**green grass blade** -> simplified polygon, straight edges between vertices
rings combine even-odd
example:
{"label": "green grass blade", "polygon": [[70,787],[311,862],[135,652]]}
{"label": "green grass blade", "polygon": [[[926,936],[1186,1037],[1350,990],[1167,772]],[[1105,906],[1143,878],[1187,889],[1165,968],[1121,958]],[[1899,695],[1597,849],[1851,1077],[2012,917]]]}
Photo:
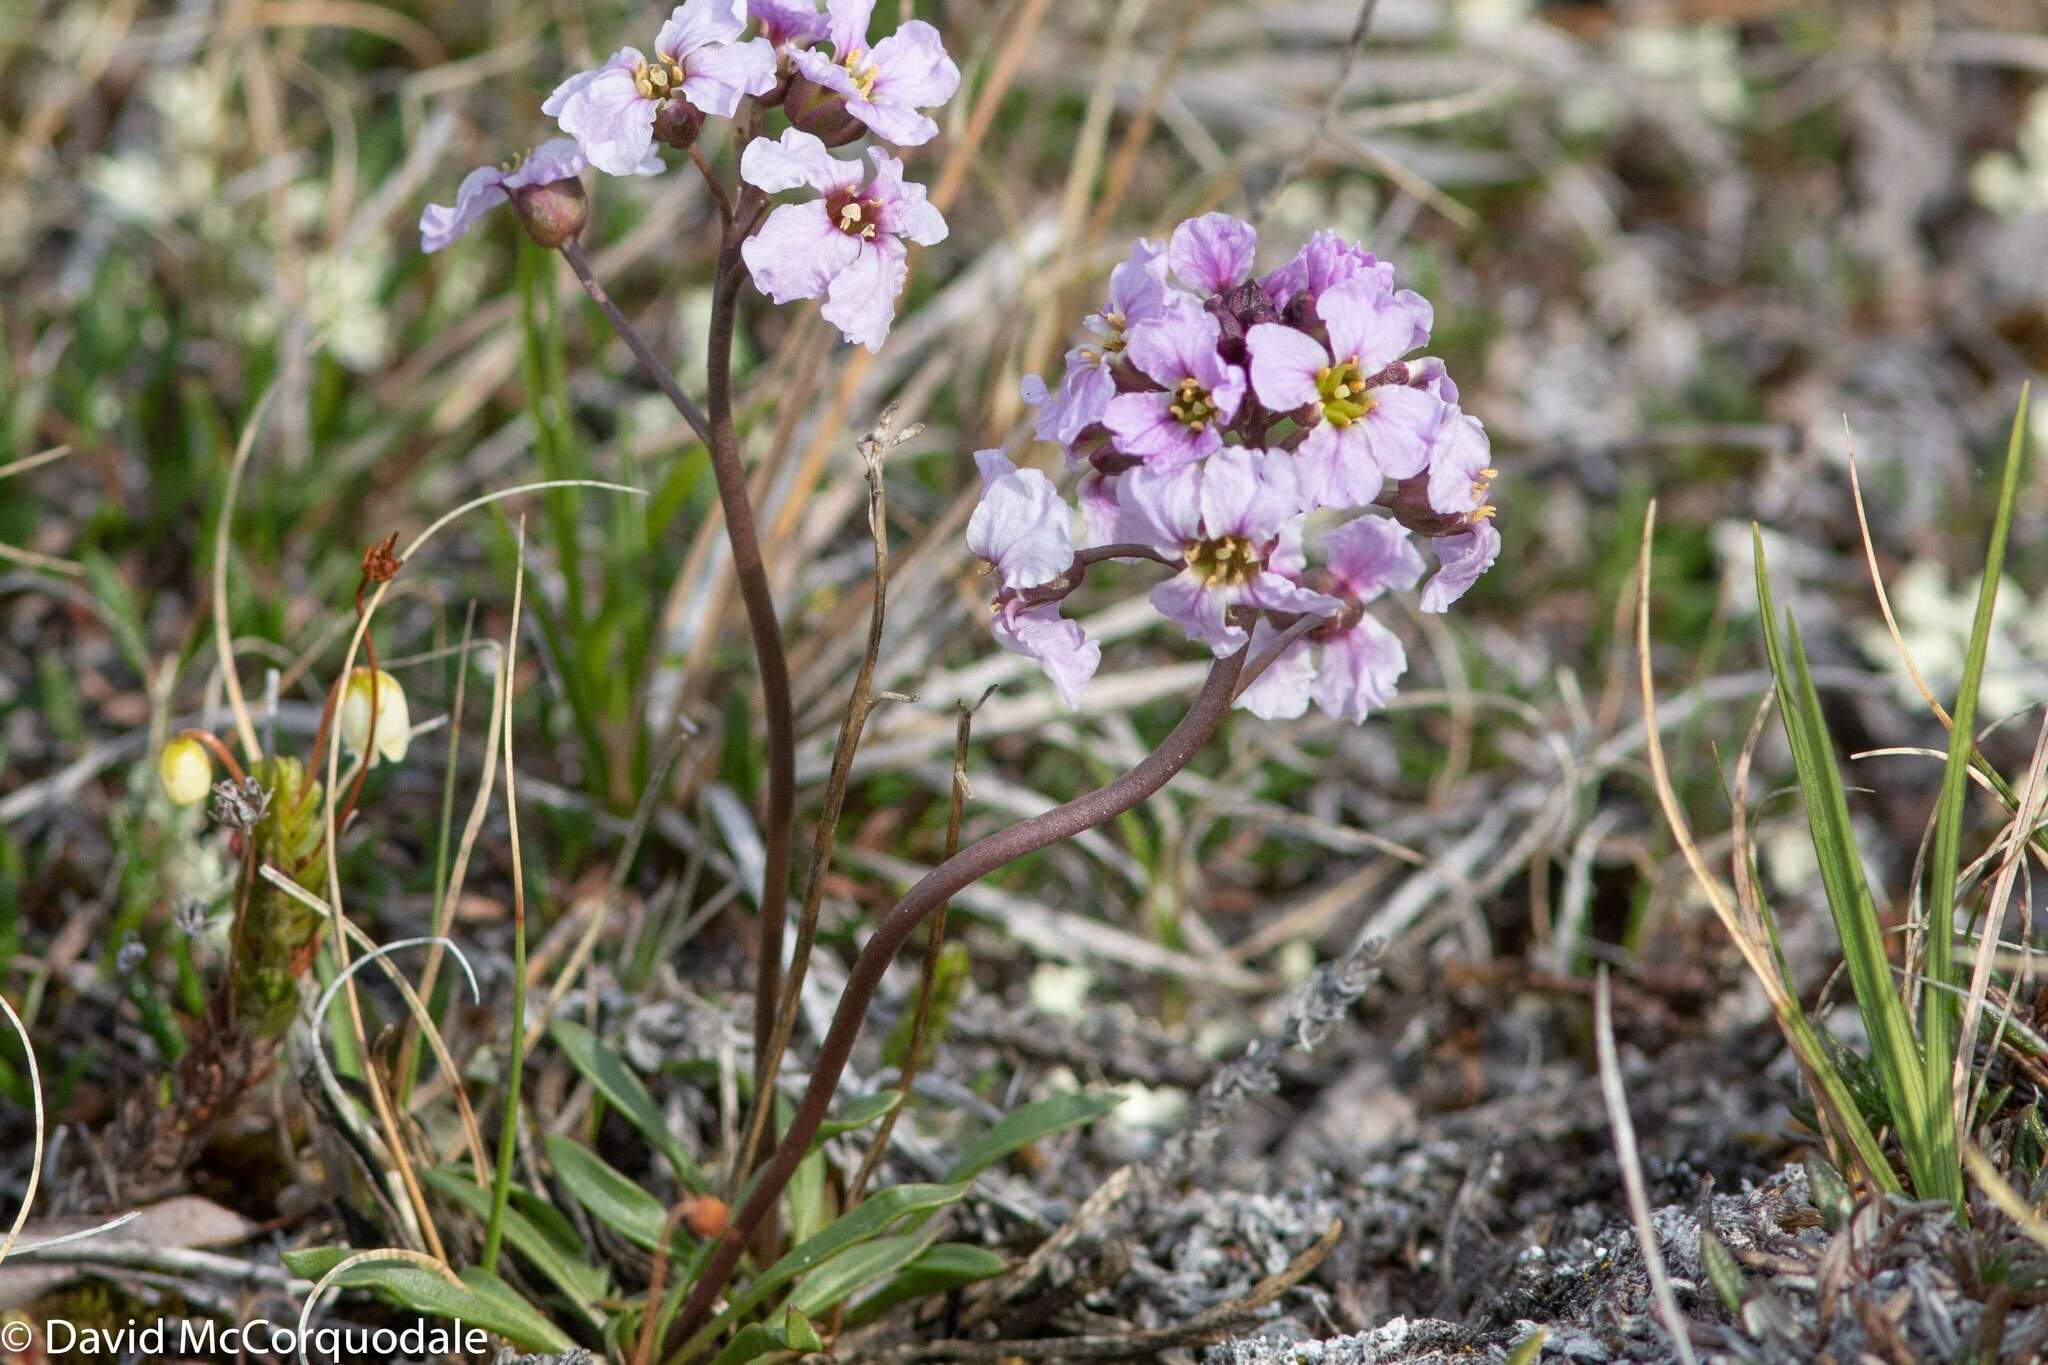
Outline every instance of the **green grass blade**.
{"label": "green grass blade", "polygon": [[[2000,491],[1960,685],[1952,711],[1953,722],[1936,813],[1936,826],[1925,901],[1926,931],[1925,971],[1930,981],[1953,985],[1954,891],[1959,860],[1968,771],[1973,753],[1977,705],[2023,461],[2028,392],[2023,388],[2011,429]],[[1955,1062],[1958,1000],[1953,992],[1937,989],[1923,993],[1921,1008],[1928,1090],[1946,1100],[1950,1093]],[[1947,1125],[1951,1142],[1954,1137],[1952,1121]]]}
{"label": "green grass blade", "polygon": [[1855,997],[1872,1042],[1873,1058],[1919,1196],[1959,1202],[1961,1183],[1945,1083],[1938,1096],[1929,1094],[1920,1049],[1892,975],[1881,926],[1858,852],[1834,749],[1795,622],[1782,639],[1759,534],[1755,546],[1759,606],[1782,720],[1792,753],[1820,872]]}

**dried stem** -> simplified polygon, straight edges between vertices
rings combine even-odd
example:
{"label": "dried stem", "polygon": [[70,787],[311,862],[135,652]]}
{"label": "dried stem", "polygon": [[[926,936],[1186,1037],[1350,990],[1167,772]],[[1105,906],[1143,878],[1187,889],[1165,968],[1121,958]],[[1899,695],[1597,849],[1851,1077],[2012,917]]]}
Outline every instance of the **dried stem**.
{"label": "dried stem", "polygon": [[697,1339],[755,1230],[770,1214],[822,1124],[881,978],[911,935],[965,886],[1033,852],[1108,822],[1152,796],[1186,765],[1222,724],[1244,666],[1246,650],[1215,662],[1191,708],[1160,746],[1128,771],[1101,788],[978,840],[925,875],[882,919],[852,967],[810,1078],[784,1137],[768,1159],[750,1197],[729,1222],[693,1287],[667,1339],[687,1354],[705,1344]]}
{"label": "dried stem", "polygon": [[782,984],[772,1031],[764,1040],[757,1034],[757,1087],[741,1147],[729,1173],[730,1188],[737,1192],[751,1171],[775,1103],[775,1080],[792,1034],[815,941],[824,888],[854,760],[865,723],[874,703],[873,684],[885,626],[888,569],[887,512],[882,463],[888,451],[921,430],[921,425],[899,435],[892,432],[893,407],[884,413],[876,430],[859,442],[868,486],[868,520],[873,543],[874,583],[866,642],[839,731],[818,820],[787,981]]}
{"label": "dried stem", "polygon": [[[858,1205],[866,1187],[885,1154],[897,1122],[910,1097],[926,1043],[937,985],[939,958],[944,941],[948,903],[942,902],[932,917],[909,1039],[897,1080],[900,1103],[884,1116],[848,1189],[844,1206],[849,1210]],[[965,769],[975,708],[964,702],[957,703],[956,731],[945,841],[945,858],[950,859],[957,853],[965,805],[969,792]]]}

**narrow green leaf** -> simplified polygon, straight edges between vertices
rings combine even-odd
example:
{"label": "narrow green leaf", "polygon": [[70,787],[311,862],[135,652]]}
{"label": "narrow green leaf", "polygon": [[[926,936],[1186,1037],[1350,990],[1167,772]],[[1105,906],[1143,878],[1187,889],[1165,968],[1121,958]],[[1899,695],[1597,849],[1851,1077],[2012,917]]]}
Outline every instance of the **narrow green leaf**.
{"label": "narrow green leaf", "polygon": [[910,1233],[878,1238],[841,1254],[803,1278],[791,1295],[790,1303],[808,1313],[821,1313],[874,1284],[885,1281],[909,1265],[933,1240],[928,1234]]}
{"label": "narrow green leaf", "polygon": [[563,1135],[549,1135],[543,1140],[547,1159],[563,1187],[591,1216],[647,1251],[658,1247],[667,1214],[660,1201],[618,1170],[580,1144]]}
{"label": "narrow green leaf", "polygon": [[[1925,972],[1929,980],[1943,986],[1955,984],[1953,957],[1955,890],[1969,766],[1974,749],[1977,705],[2018,490],[2028,409],[2028,390],[2023,388],[2012,425],[1996,510],[1960,685],[1952,712],[1953,721],[1938,803],[1929,877],[1925,891]],[[1940,988],[1922,992],[1921,1005],[1926,1085],[1930,1098],[1950,1107],[1957,1041],[1959,999]],[[1921,1190],[1923,1197],[1944,1197],[1963,1213],[1964,1199],[1953,1117],[1934,1134],[1938,1159],[1957,1166],[1957,1174],[1938,1191]]]}
{"label": "narrow green leaf", "polygon": [[[1792,753],[1822,880],[1855,995],[1872,1041],[1882,1086],[1919,1186],[1920,1172],[1914,1162],[1926,1121],[1918,1050],[1899,995],[1893,986],[1882,931],[1857,849],[1832,746],[1795,625],[1790,630],[1791,664],[1779,628],[1760,531],[1752,528],[1758,598],[1768,656],[1778,695],[1779,713]],[[1834,1073],[1829,1100],[1846,1103],[1839,1116],[1855,1116],[1850,1136],[1874,1178],[1885,1179],[1890,1169],[1863,1122],[1838,1073],[1818,1054],[1816,1038],[1810,1062],[1820,1074]]]}
{"label": "narrow green leaf", "polygon": [[638,1076],[591,1031],[570,1019],[558,1018],[549,1025],[550,1035],[580,1072],[594,1084],[600,1093],[660,1151],[673,1167],[680,1182],[694,1193],[710,1193],[710,1183],[668,1128],[659,1109]]}
{"label": "narrow green leaf", "polygon": [[1726,1310],[1731,1314],[1739,1314],[1742,1306],[1744,1281],[1740,1269],[1727,1246],[1711,1228],[1702,1223],[1699,1234],[1699,1256],[1707,1277]]}
{"label": "narrow green leaf", "polygon": [[[502,1281],[475,1267],[459,1272],[460,1286],[450,1284],[438,1274],[407,1262],[369,1262],[346,1271],[336,1282],[340,1287],[369,1290],[400,1308],[438,1318],[457,1321],[493,1332],[524,1350],[557,1353],[572,1351],[576,1344]],[[305,1279],[318,1280],[356,1251],[347,1247],[327,1247],[284,1252],[282,1258],[288,1269]]]}
{"label": "narrow green leaf", "polygon": [[[594,1328],[599,1319],[594,1303],[610,1290],[609,1276],[604,1268],[579,1259],[583,1248],[565,1248],[546,1235],[532,1220],[508,1204],[502,1214],[504,1237],[514,1250],[562,1290]],[[491,1192],[478,1187],[470,1177],[453,1167],[427,1168],[420,1173],[423,1181],[437,1192],[481,1220],[491,1215],[493,1201]]]}
{"label": "narrow green leaf", "polygon": [[965,1153],[945,1177],[950,1181],[966,1181],[1023,1147],[1071,1127],[1091,1122],[1121,1104],[1123,1096],[1112,1092],[1065,1092],[1020,1108],[994,1124]]}
{"label": "narrow green leaf", "polygon": [[948,1184],[909,1184],[883,1189],[783,1256],[732,1299],[725,1311],[703,1328],[684,1347],[685,1356],[697,1350],[762,1305],[781,1288],[846,1251],[884,1233],[899,1218],[940,1208],[964,1198],[972,1182],[964,1180]]}
{"label": "narrow green leaf", "polygon": [[825,1140],[868,1127],[878,1121],[899,1106],[902,1100],[901,1091],[891,1088],[851,1101],[836,1114],[829,1117],[821,1124],[813,1148]]}
{"label": "narrow green leaf", "polygon": [[823,1350],[823,1343],[808,1317],[792,1304],[786,1311],[780,1324],[754,1323],[741,1329],[714,1360],[713,1365],[740,1365],[768,1354],[780,1352],[810,1353]]}

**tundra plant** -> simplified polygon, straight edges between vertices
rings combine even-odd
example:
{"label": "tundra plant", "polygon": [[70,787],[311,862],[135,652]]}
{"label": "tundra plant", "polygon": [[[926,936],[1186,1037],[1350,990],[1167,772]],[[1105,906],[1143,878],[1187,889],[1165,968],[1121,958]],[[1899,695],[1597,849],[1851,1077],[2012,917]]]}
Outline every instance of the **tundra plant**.
{"label": "tundra plant", "polygon": [[[1056,382],[1024,380],[1038,438],[1064,452],[1065,480],[996,449],[974,455],[982,491],[965,539],[993,576],[990,624],[998,644],[1036,660],[1068,707],[1081,707],[1103,649],[1063,607],[1094,566],[1121,560],[1158,572],[1150,604],[1215,661],[1184,716],[1157,749],[1103,787],[967,845],[932,870],[881,917],[855,962],[806,1084],[774,1146],[756,1163],[751,1136],[725,1176],[736,1204],[679,1267],[671,1297],[651,1289],[641,1332],[641,1359],[694,1357],[760,1309],[781,1282],[772,1268],[736,1295],[728,1287],[745,1251],[773,1242],[774,1209],[814,1144],[879,982],[910,936],[964,887],[1043,847],[1105,824],[1158,792],[1214,734],[1233,704],[1266,718],[1299,717],[1311,706],[1355,724],[1389,703],[1407,662],[1398,636],[1370,610],[1385,594],[1418,588],[1423,612],[1447,611],[1498,555],[1487,438],[1440,362],[1427,355],[1433,309],[1372,252],[1324,231],[1264,275],[1252,226],[1212,212],[1133,246]],[[542,107],[562,133],[503,165],[471,172],[450,207],[427,207],[420,224],[423,250],[442,251],[503,204],[540,245],[558,251],[647,373],[708,448],[759,670],[767,755],[756,1016],[755,1114],[746,1131],[762,1133],[810,944],[837,800],[822,819],[789,978],[783,977],[793,847],[793,734],[788,668],[733,419],[732,353],[746,285],[777,305],[811,298],[847,342],[878,350],[889,335],[913,246],[944,241],[948,225],[897,151],[927,144],[961,79],[936,29],[916,20],[875,38],[872,0],[831,0],[822,15],[806,0],[686,0],[651,37],[563,80]],[[579,241],[589,212],[582,174],[660,175],[666,150],[687,154],[719,216],[706,361],[700,385],[679,381],[605,291]],[[403,751],[403,706],[373,670],[340,690],[340,722],[354,749],[393,762]],[[194,790],[192,753],[167,755],[165,780],[182,797]],[[841,750],[850,755],[865,705],[850,706]],[[791,1301],[785,1348],[800,1342]],[[834,156],[863,137],[884,145]]]}

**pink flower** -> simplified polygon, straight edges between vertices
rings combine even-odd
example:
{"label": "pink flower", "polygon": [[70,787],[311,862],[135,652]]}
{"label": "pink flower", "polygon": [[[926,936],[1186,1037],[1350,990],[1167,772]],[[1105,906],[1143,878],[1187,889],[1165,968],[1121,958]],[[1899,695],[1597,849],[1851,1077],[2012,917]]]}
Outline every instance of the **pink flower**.
{"label": "pink flower", "polygon": [[1082,690],[1098,669],[1101,658],[1101,644],[1088,638],[1081,626],[1060,616],[1057,601],[1032,605],[1021,595],[1006,590],[997,597],[991,624],[994,636],[1005,649],[1030,657],[1041,666],[1068,709],[1077,708]]}
{"label": "pink flower", "polygon": [[776,52],[781,53],[793,44],[808,46],[826,36],[827,24],[825,17],[817,11],[814,0],[746,0],[749,16],[760,25],[762,36],[768,40]]}
{"label": "pink flower", "polygon": [[1164,389],[1119,394],[1108,400],[1101,419],[1113,435],[1116,449],[1161,469],[1180,468],[1222,448],[1222,429],[1235,419],[1246,389],[1244,370],[1227,362],[1218,351],[1222,331],[1216,318],[1192,298],[1177,294],[1170,296],[1158,315],[1132,328],[1127,337],[1127,357],[1140,373]]}
{"label": "pink flower", "polygon": [[776,57],[766,39],[737,42],[747,23],[745,0],[688,0],[674,10],[658,34],[652,63],[633,47],[621,47],[599,68],[577,73],[561,83],[542,105],[543,112],[558,119],[564,131],[574,137],[591,165],[612,175],[634,174],[652,151],[656,113],[667,100],[678,95],[706,116],[731,117],[743,96],[764,94],[774,88]]}
{"label": "pink flower", "polygon": [[1256,250],[1256,232],[1250,225],[1222,212],[1212,212],[1182,222],[1170,237],[1169,260],[1173,275],[1185,286],[1205,297],[1222,296],[1247,280],[1250,276]]}
{"label": "pink flower", "polygon": [[1117,388],[1110,366],[1126,350],[1128,330],[1160,314],[1170,293],[1165,281],[1164,248],[1139,238],[1129,259],[1115,268],[1111,275],[1108,304],[1085,319],[1083,324],[1101,340],[1098,347],[1077,347],[1067,352],[1059,390],[1051,394],[1037,375],[1026,376],[1023,388],[1024,400],[1038,410],[1034,430],[1040,440],[1056,441],[1066,447],[1071,458],[1082,432],[1099,423]]}
{"label": "pink flower", "polygon": [[1445,404],[1429,393],[1408,385],[1406,370],[1393,364],[1417,343],[1418,324],[1414,304],[1380,289],[1374,280],[1359,277],[1327,290],[1316,303],[1316,312],[1328,331],[1328,344],[1285,324],[1261,323],[1247,333],[1253,387],[1263,405],[1277,412],[1300,413],[1311,426],[1298,451],[1305,491],[1317,506],[1363,506],[1376,498],[1385,478],[1403,479],[1420,473],[1428,463],[1432,442],[1443,420]]}
{"label": "pink flower", "polygon": [[[585,160],[572,139],[551,139],[507,167],[481,167],[469,173],[460,184],[454,206],[428,205],[420,218],[421,250],[430,253],[442,250],[473,227],[489,210],[509,201],[513,191],[577,178],[585,167]],[[637,174],[654,174],[663,169],[657,157],[648,165],[634,168]]]}
{"label": "pink flower", "polygon": [[[1405,529],[1389,518],[1368,514],[1340,527],[1324,538],[1329,563],[1312,581],[1343,601],[1343,611],[1299,640],[1245,691],[1238,704],[1267,720],[1303,715],[1311,698],[1330,717],[1360,723],[1391,700],[1407,661],[1399,638],[1365,611],[1365,606],[1390,590],[1406,590],[1420,579],[1424,566]],[[1278,634],[1270,624],[1262,621],[1254,636],[1254,654]]]}
{"label": "pink flower", "polygon": [[879,149],[870,149],[876,175],[864,186],[860,163],[833,158],[819,138],[791,127],[775,143],[759,137],[746,148],[741,161],[742,178],[770,194],[806,185],[821,192],[819,200],[778,206],[740,250],[757,287],[778,304],[826,295],[821,315],[841,330],[846,340],[878,351],[893,322],[896,298],[907,276],[905,240],[927,245],[944,240],[948,228],[938,211],[927,203],[925,188],[903,180],[901,162]]}
{"label": "pink flower", "polygon": [[1290,261],[1264,277],[1261,282],[1276,308],[1284,312],[1298,298],[1304,300],[1305,321],[1324,292],[1343,282],[1362,277],[1369,279],[1382,293],[1394,293],[1394,267],[1328,229],[1315,232]]}
{"label": "pink flower", "polygon": [[1491,520],[1474,520],[1465,532],[1433,539],[1432,546],[1441,566],[1424,588],[1419,603],[1421,611],[1441,614],[1462,597],[1495,561],[1501,548],[1501,537]]}
{"label": "pink flower", "polygon": [[1027,588],[1049,583],[1073,564],[1072,510],[1059,496],[1051,481],[1038,469],[1019,469],[998,449],[978,451],[975,456],[983,482],[983,493],[967,524],[966,543],[970,551],[993,567],[1005,588]]}
{"label": "pink flower", "polygon": [[1338,600],[1300,586],[1288,576],[1300,572],[1300,498],[1290,457],[1286,453],[1229,446],[1192,468],[1168,470],[1146,467],[1130,471],[1118,484],[1123,513],[1118,534],[1185,560],[1182,572],[1155,588],[1150,599],[1154,607],[1220,658],[1243,647],[1248,638],[1239,607],[1326,616],[1340,609]]}
{"label": "pink flower", "polygon": [[844,98],[846,110],[879,137],[900,146],[919,146],[938,134],[936,122],[916,110],[945,104],[957,90],[961,73],[945,52],[937,30],[922,20],[907,21],[892,35],[870,46],[867,34],[875,0],[827,0],[827,34],[835,52],[831,58],[813,49],[791,51],[792,62],[804,77]]}

